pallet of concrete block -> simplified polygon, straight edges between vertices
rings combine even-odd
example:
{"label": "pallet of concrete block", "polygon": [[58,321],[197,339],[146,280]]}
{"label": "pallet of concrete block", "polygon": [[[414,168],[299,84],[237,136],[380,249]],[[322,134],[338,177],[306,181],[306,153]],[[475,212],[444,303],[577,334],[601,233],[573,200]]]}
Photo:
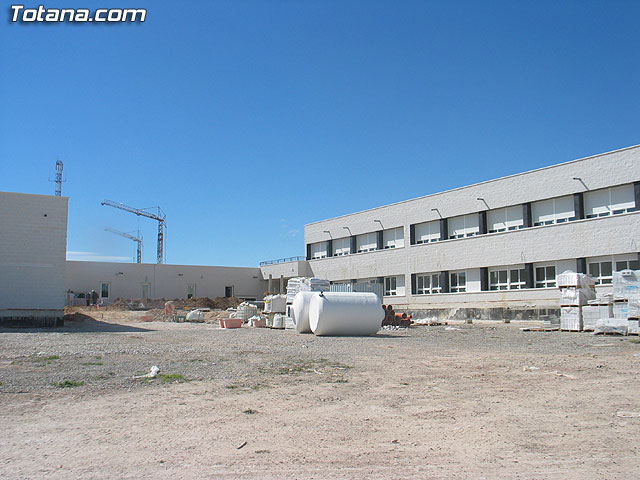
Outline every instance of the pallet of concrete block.
{"label": "pallet of concrete block", "polygon": [[557,284],[560,289],[561,295],[560,306],[580,306],[587,305],[588,301],[596,298],[595,286],[595,282],[590,276],[580,273],[573,272],[568,270],[560,274],[556,278]]}
{"label": "pallet of concrete block", "polygon": [[634,292],[629,295],[628,304],[627,306],[628,308],[627,314],[629,319],[640,319],[640,293]]}
{"label": "pallet of concrete block", "polygon": [[286,311],[286,295],[267,295],[264,299],[265,305],[264,312],[269,313],[279,313],[284,314]]}
{"label": "pallet of concrete block", "polygon": [[582,307],[578,306],[565,306],[561,308],[560,325],[560,329],[564,331],[582,331],[583,329]]}
{"label": "pallet of concrete block", "polygon": [[580,273],[574,272],[570,270],[567,270],[562,273],[556,276],[556,284],[558,288],[567,288],[572,287],[576,288],[595,287],[595,282],[590,276]]}
{"label": "pallet of concrete block", "polygon": [[614,334],[627,335],[629,322],[626,318],[602,318],[597,321],[593,334]]}
{"label": "pallet of concrete block", "polygon": [[619,272],[613,272],[613,295],[615,301],[622,300],[628,300],[633,294],[640,294],[640,270],[623,270]]}
{"label": "pallet of concrete block", "polygon": [[602,318],[609,318],[613,317],[613,304],[605,304],[603,305],[587,305],[582,307],[583,329],[585,331],[594,331],[597,322]]}
{"label": "pallet of concrete block", "polygon": [[613,317],[617,319],[628,320],[629,316],[629,303],[626,301],[617,301],[613,303]]}

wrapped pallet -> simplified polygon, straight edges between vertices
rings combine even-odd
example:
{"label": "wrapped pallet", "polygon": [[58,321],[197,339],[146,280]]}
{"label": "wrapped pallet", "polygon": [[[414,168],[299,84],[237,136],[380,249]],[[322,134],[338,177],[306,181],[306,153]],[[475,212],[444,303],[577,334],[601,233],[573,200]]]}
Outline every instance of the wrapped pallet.
{"label": "wrapped pallet", "polygon": [[613,317],[613,307],[610,303],[606,305],[592,305],[582,306],[583,331],[593,331],[598,321],[602,318],[609,318]]}
{"label": "wrapped pallet", "polygon": [[578,306],[567,306],[561,307],[561,311],[560,324],[561,330],[570,331],[582,331],[583,329],[582,307]]}
{"label": "wrapped pallet", "polygon": [[617,319],[628,320],[629,314],[629,309],[628,302],[615,302],[613,305],[613,317]]}
{"label": "wrapped pallet", "polygon": [[632,295],[640,293],[640,270],[623,270],[619,272],[613,272],[613,290],[614,300],[628,300]]}
{"label": "wrapped pallet", "polygon": [[589,301],[596,299],[595,284],[593,279],[588,275],[567,270],[556,277],[557,286],[560,288],[561,296],[560,306],[582,306],[587,305]]}
{"label": "wrapped pallet", "polygon": [[628,306],[628,319],[640,319],[640,292],[633,292],[629,295]]}
{"label": "wrapped pallet", "polygon": [[614,334],[627,335],[628,331],[628,320],[620,318],[602,318],[598,320],[598,321],[594,330],[594,334],[603,333]]}

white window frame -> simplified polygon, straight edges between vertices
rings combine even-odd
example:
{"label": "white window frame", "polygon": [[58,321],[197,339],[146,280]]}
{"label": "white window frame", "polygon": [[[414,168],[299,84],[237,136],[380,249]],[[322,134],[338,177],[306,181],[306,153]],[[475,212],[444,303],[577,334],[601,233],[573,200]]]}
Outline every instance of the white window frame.
{"label": "white window frame", "polygon": [[450,293],[461,293],[466,292],[466,287],[467,271],[457,271],[455,272],[450,272],[450,285],[449,289]]}
{"label": "white window frame", "polygon": [[[637,206],[635,205],[634,190],[633,184],[623,185],[590,191],[584,193],[585,211],[585,218],[594,218],[612,215],[616,215],[633,212],[637,210]],[[619,193],[624,193],[631,199],[621,204],[614,204],[614,196]],[[593,201],[592,196],[604,196],[606,199],[604,203]]]}
{"label": "white window frame", "polygon": [[[587,272],[594,280],[596,285],[608,285],[612,284],[613,272],[618,272],[625,269],[631,269],[635,270],[640,269],[640,261],[637,254],[632,253],[630,254],[615,255],[609,256],[587,258]],[[611,272],[611,275],[603,275],[603,265],[607,265]]]}
{"label": "white window frame", "polygon": [[436,242],[441,240],[440,224],[440,220],[435,220],[414,225],[415,237],[415,243],[419,244]]}
{"label": "white window frame", "polygon": [[384,296],[397,296],[397,277],[393,276],[389,276],[391,277],[384,277]]}
{"label": "white window frame", "polygon": [[328,242],[324,241],[325,242],[317,242],[311,244],[311,259],[322,259],[327,257],[327,250]]}
{"label": "white window frame", "polygon": [[404,248],[404,227],[397,227],[383,231],[383,249]]}
{"label": "white window frame", "polygon": [[[554,263],[549,263],[545,264],[534,264],[534,288],[556,288],[556,282],[557,268]],[[539,275],[539,270],[544,268],[544,275],[542,279]],[[549,270],[552,268],[554,270]]]}
{"label": "white window frame", "polygon": [[442,288],[440,285],[440,273],[423,273],[421,274],[416,274],[416,295],[420,295],[437,294],[442,293]]}
{"label": "white window frame", "polygon": [[[563,196],[559,197],[533,202],[532,207],[533,226],[538,226],[556,224],[577,220],[575,210],[575,206],[573,206],[573,196]],[[550,203],[552,212],[548,216],[552,217],[543,221],[538,220],[540,216],[536,210],[540,208],[543,203]],[[568,212],[565,208],[562,208],[562,203],[564,203],[568,202],[572,205],[571,210],[571,215],[567,216]]]}
{"label": "white window frame", "polygon": [[377,232],[368,232],[370,233],[361,234],[356,236],[356,241],[357,253],[364,253],[378,250],[377,249]]}
{"label": "white window frame", "polygon": [[352,252],[350,251],[351,247],[351,237],[344,237],[333,240],[332,245],[333,243],[333,256],[341,256],[348,255]]}
{"label": "white window frame", "polygon": [[383,296],[406,296],[405,283],[405,279],[404,275],[397,275],[395,276],[387,276],[383,278]]}
{"label": "white window frame", "polygon": [[526,282],[524,266],[520,265],[515,265],[511,266],[497,267],[489,270],[489,291],[525,289],[526,287]]}
{"label": "white window frame", "polygon": [[[480,222],[478,213],[473,213],[471,214],[463,215],[449,218],[448,223],[449,239],[458,239],[480,235]],[[455,234],[452,224],[458,223],[461,218],[462,224],[461,230],[456,230]]]}
{"label": "white window frame", "polygon": [[524,228],[524,218],[522,205],[518,205],[516,206],[506,207],[494,210],[490,210],[487,214],[487,225],[488,233],[496,233],[508,231],[512,231]]}

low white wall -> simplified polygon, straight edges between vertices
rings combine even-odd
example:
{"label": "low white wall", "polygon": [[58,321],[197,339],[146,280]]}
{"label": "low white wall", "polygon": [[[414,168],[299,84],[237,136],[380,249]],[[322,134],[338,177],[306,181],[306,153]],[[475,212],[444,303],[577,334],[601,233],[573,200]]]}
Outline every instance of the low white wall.
{"label": "low white wall", "polygon": [[206,266],[196,266],[120,263],[67,261],[66,288],[78,293],[94,290],[100,294],[100,286],[104,281],[110,284],[110,296],[104,299],[105,303],[109,303],[117,298],[142,298],[143,284],[149,284],[149,298],[187,298],[188,285],[196,285],[195,297],[225,297],[225,287],[233,287],[233,295],[242,298],[261,298],[266,290],[266,282],[262,280],[259,268]]}

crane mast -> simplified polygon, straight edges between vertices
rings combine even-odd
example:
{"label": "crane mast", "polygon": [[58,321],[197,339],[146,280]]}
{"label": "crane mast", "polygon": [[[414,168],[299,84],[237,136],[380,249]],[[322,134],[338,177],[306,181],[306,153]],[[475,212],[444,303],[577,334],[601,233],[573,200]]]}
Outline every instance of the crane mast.
{"label": "crane mast", "polygon": [[109,227],[104,230],[116,234],[129,239],[133,241],[137,242],[137,262],[138,264],[142,263],[142,245],[143,241],[142,237],[136,237],[134,236]]}
{"label": "crane mast", "polygon": [[140,209],[109,200],[105,200],[100,204],[103,205],[110,206],[140,216],[152,219],[158,221],[157,255],[157,263],[162,265],[164,257],[164,233],[166,216],[160,207],[151,207],[157,210],[157,214],[147,211],[148,209]]}

